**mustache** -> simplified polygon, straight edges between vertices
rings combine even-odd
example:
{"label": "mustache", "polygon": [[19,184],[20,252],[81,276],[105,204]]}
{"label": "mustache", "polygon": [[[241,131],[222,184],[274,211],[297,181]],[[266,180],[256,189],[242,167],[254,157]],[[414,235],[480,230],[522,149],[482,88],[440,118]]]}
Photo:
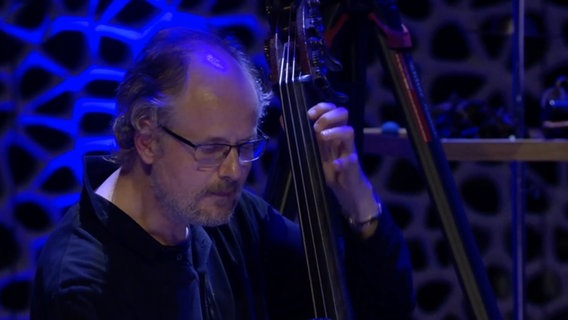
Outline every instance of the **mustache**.
{"label": "mustache", "polygon": [[212,193],[225,193],[223,194],[231,193],[235,193],[240,190],[240,185],[237,181],[231,180],[226,179],[208,188],[208,191]]}

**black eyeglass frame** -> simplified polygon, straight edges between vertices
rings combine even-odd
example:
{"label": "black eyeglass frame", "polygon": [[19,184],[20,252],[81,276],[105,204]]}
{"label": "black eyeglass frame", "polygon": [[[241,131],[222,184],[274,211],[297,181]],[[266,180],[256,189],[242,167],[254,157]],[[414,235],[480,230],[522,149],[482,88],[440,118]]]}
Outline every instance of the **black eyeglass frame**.
{"label": "black eyeglass frame", "polygon": [[[219,165],[227,156],[233,148],[236,148],[239,158],[239,163],[244,164],[258,160],[264,152],[269,139],[270,138],[259,129],[257,128],[258,138],[233,145],[225,143],[210,143],[196,144],[185,138],[163,125],[158,125],[162,130],[175,139],[184,144],[193,148],[195,152],[194,157],[196,161],[204,165],[211,165],[209,166]],[[226,147],[226,150],[218,157],[209,161],[198,160],[196,156],[198,148],[204,146],[221,146]],[[250,159],[241,159],[241,150],[242,146],[259,143],[264,142],[259,146],[261,150],[253,149],[253,157]]]}

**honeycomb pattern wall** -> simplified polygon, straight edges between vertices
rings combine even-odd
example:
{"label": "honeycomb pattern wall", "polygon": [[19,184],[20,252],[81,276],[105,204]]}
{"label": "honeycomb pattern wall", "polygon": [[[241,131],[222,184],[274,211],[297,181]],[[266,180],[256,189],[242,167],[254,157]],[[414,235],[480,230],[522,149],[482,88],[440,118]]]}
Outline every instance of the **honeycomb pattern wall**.
{"label": "honeycomb pattern wall", "polygon": [[[109,126],[114,113],[114,91],[124,72],[146,38],[164,26],[182,24],[205,28],[211,26],[238,36],[259,65],[264,65],[262,49],[267,30],[263,1],[193,0],[56,0],[28,1],[4,0],[0,5],[0,319],[27,319],[35,261],[45,238],[67,208],[78,199],[81,182],[83,154],[107,153],[115,147]],[[457,96],[463,99],[483,99],[495,108],[511,106],[510,42],[511,24],[511,2],[503,0],[399,0],[399,7],[413,38],[413,54],[430,104],[438,104]],[[403,230],[411,249],[417,296],[416,319],[472,319],[461,291],[435,213],[413,160],[367,154],[364,159],[373,183]],[[527,173],[527,319],[568,319],[568,200],[568,169],[563,163],[529,163]],[[512,311],[509,172],[508,163],[450,163],[502,313],[509,318]],[[563,0],[529,1],[527,3],[525,81],[527,127],[538,127],[540,94],[560,75],[568,74],[568,4]],[[377,59],[369,58],[368,64],[365,125],[377,126],[388,120],[401,121],[388,82]],[[270,152],[251,173],[250,187],[261,192],[272,156]]]}

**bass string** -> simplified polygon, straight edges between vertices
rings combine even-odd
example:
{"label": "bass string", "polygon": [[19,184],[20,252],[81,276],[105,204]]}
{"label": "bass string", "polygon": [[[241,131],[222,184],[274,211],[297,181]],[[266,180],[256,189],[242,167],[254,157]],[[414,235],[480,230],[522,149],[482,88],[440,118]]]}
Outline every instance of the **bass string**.
{"label": "bass string", "polygon": [[[296,181],[295,185],[297,196],[300,219],[302,225],[304,246],[307,254],[310,248],[314,254],[307,257],[309,261],[316,261],[308,264],[308,274],[312,284],[319,284],[318,288],[312,287],[312,300],[316,303],[322,303],[327,300],[323,284],[331,282],[324,279],[332,275],[321,268],[326,267],[327,249],[319,247],[325,242],[319,230],[323,230],[325,222],[320,217],[321,207],[326,205],[314,200],[319,198],[315,195],[316,190],[323,191],[321,172],[317,166],[311,166],[307,161],[291,161],[291,168],[297,173],[295,177]],[[307,118],[306,97],[301,80],[302,75],[297,72],[298,68],[297,48],[296,41],[289,33],[288,38],[283,46],[279,74],[280,96],[283,106],[283,114],[289,151],[294,159],[301,160],[309,154],[318,156],[309,118]],[[317,161],[319,161],[319,157],[312,157]],[[321,254],[325,255],[323,259],[319,258]]]}

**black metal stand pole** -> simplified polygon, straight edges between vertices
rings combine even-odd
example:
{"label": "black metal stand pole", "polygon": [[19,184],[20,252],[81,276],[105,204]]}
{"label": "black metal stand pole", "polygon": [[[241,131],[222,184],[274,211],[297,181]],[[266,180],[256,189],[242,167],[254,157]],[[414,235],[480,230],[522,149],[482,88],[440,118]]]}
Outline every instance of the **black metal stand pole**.
{"label": "black metal stand pole", "polygon": [[[513,307],[513,319],[520,320],[524,319],[525,307],[525,303],[524,299],[525,293],[524,287],[525,281],[525,268],[524,264],[525,256],[525,191],[524,187],[525,183],[525,164],[521,162],[511,162],[511,195],[512,217],[511,221],[512,243],[513,291],[514,296]],[[516,134],[517,138],[524,138],[525,134],[524,113],[524,96],[523,92],[524,72],[524,0],[513,0],[512,8],[514,28],[512,39],[512,110],[516,123]]]}

